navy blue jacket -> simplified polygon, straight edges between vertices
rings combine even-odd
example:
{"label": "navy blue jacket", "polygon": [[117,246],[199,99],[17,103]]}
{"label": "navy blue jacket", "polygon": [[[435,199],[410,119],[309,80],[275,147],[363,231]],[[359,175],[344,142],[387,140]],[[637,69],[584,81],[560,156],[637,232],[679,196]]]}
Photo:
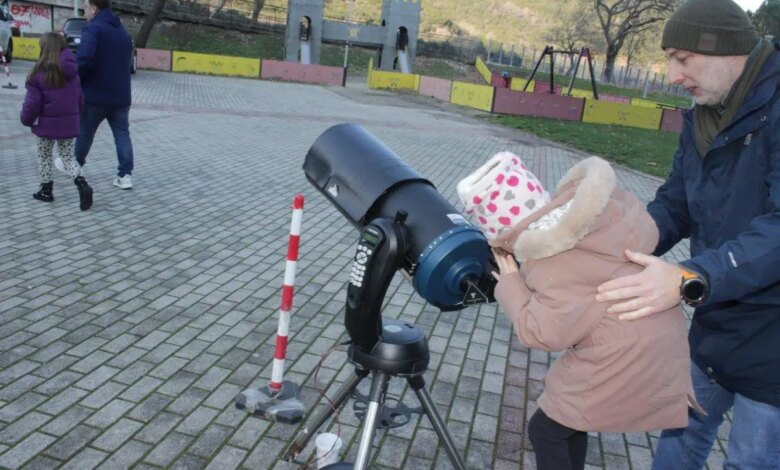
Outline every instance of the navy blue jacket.
{"label": "navy blue jacket", "polygon": [[711,287],[710,297],[696,309],[689,334],[693,361],[724,387],[754,400],[780,407],[780,52],[776,51],[764,65],[731,124],[718,135],[704,157],[699,155],[695,143],[692,110],[687,112],[671,174],[647,208],[659,227],[660,239],[655,255],[663,254],[683,238],[690,238],[691,258],[683,264],[705,275]]}
{"label": "navy blue jacket", "polygon": [[76,54],[85,102],[90,105],[114,107],[129,107],[131,103],[130,69],[132,49],[132,40],[119,19],[110,9],[99,10],[95,17],[87,23],[82,32],[81,41]]}

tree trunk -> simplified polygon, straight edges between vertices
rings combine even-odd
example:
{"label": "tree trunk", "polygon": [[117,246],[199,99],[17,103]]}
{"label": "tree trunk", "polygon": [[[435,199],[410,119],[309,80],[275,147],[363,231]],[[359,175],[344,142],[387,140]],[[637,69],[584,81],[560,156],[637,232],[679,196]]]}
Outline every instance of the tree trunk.
{"label": "tree trunk", "polygon": [[260,12],[264,6],[265,0],[254,0],[254,6],[252,14],[252,21],[256,23]]}
{"label": "tree trunk", "polygon": [[614,78],[613,76],[614,70],[614,65],[619,51],[613,44],[608,45],[605,60],[605,66],[603,76],[603,80],[608,83],[612,83]]}
{"label": "tree trunk", "polygon": [[209,19],[214,18],[215,15],[219,13],[226,3],[227,0],[219,0],[213,12],[210,14]]}
{"label": "tree trunk", "polygon": [[165,4],[166,0],[155,0],[151,10],[149,12],[145,18],[143,23],[135,39],[135,46],[138,48],[145,48],[154,25],[155,25],[159,18],[162,10]]}

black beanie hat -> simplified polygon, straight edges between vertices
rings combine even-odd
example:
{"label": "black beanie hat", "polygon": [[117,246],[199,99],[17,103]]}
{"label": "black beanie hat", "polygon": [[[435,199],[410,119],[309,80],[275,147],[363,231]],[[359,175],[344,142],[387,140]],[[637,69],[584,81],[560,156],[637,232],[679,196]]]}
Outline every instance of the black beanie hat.
{"label": "black beanie hat", "polygon": [[744,11],[735,3],[731,0],[686,0],[673,14],[667,22],[664,29],[661,45],[662,49],[671,48],[683,50],[706,55],[723,56],[734,55],[749,55],[759,39],[757,32]]}

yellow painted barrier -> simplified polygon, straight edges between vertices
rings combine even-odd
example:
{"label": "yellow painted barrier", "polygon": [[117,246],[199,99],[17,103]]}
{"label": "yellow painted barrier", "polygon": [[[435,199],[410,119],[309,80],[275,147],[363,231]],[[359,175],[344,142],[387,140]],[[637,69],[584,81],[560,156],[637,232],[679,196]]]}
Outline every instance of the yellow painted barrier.
{"label": "yellow painted barrier", "polygon": [[476,66],[477,70],[481,75],[486,82],[486,83],[491,84],[492,82],[492,74],[490,70],[489,70],[487,66],[481,58],[481,57],[477,56],[476,61]]}
{"label": "yellow painted barrier", "polygon": [[173,51],[172,70],[175,72],[189,72],[231,76],[238,76],[259,78],[260,74],[260,59],[255,59],[227,56],[213,55]]}
{"label": "yellow painted barrier", "polygon": [[[591,91],[573,88],[571,91],[571,96],[573,97],[580,98],[593,99],[593,92]],[[564,95],[566,93],[567,89],[563,91]]]}
{"label": "yellow painted barrier", "polygon": [[[527,79],[522,78],[518,77],[512,77],[510,85],[510,89],[517,91],[522,91],[525,86]],[[535,83],[536,82],[532,80],[529,84],[526,90],[528,92],[532,92],[534,89]]]}
{"label": "yellow painted barrier", "polygon": [[37,61],[40,55],[40,46],[38,38],[22,37],[13,37],[13,57],[17,59],[32,60]]}
{"label": "yellow painted barrier", "polygon": [[377,70],[372,70],[369,75],[369,88],[376,89],[406,89],[415,91],[419,90],[420,75],[416,74],[406,74],[402,73]]}
{"label": "yellow painted barrier", "polygon": [[452,103],[489,112],[492,112],[493,96],[495,88],[491,86],[474,84],[454,81],[450,101]]}
{"label": "yellow painted barrier", "polygon": [[584,122],[621,125],[625,126],[657,130],[659,129],[662,116],[662,110],[643,107],[634,106],[627,104],[606,102],[592,99],[586,99],[585,107],[582,120]]}
{"label": "yellow painted barrier", "polygon": [[631,98],[631,104],[635,106],[650,108],[656,108],[660,107],[658,103],[654,101],[638,98]]}

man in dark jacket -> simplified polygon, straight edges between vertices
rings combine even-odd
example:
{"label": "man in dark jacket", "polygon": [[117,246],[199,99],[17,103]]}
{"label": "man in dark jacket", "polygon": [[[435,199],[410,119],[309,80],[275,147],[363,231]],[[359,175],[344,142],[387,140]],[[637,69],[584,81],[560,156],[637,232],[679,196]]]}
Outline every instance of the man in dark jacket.
{"label": "man in dark jacket", "polygon": [[87,0],[85,15],[89,21],[82,32],[81,41],[77,51],[77,59],[86,106],[80,120],[80,134],[76,142],[75,151],[78,162],[83,166],[93,141],[96,130],[103,120],[107,120],[113,133],[118,159],[118,172],[113,184],[122,189],[132,189],[133,151],[129,130],[129,111],[131,103],[130,64],[132,49],[131,37],[111,8],[110,0]]}
{"label": "man in dark jacket", "polygon": [[[599,287],[598,301],[615,302],[608,311],[621,314],[621,319],[631,319],[657,313],[683,300],[696,307],[689,335],[692,358],[692,374],[699,404],[709,413],[705,416],[691,413],[688,428],[662,432],[653,469],[700,469],[704,465],[726,411],[734,409],[725,468],[756,469],[780,469],[780,52],[771,41],[759,38],[745,13],[732,0],[688,0],[671,16],[664,29],[662,46],[669,60],[669,80],[688,89],[697,105],[687,113],[671,173],[647,208],[658,226],[660,241],[653,256],[627,252],[629,259],[646,267],[641,273],[613,280]],[[677,266],[657,258],[685,237],[690,239],[691,257]]]}

